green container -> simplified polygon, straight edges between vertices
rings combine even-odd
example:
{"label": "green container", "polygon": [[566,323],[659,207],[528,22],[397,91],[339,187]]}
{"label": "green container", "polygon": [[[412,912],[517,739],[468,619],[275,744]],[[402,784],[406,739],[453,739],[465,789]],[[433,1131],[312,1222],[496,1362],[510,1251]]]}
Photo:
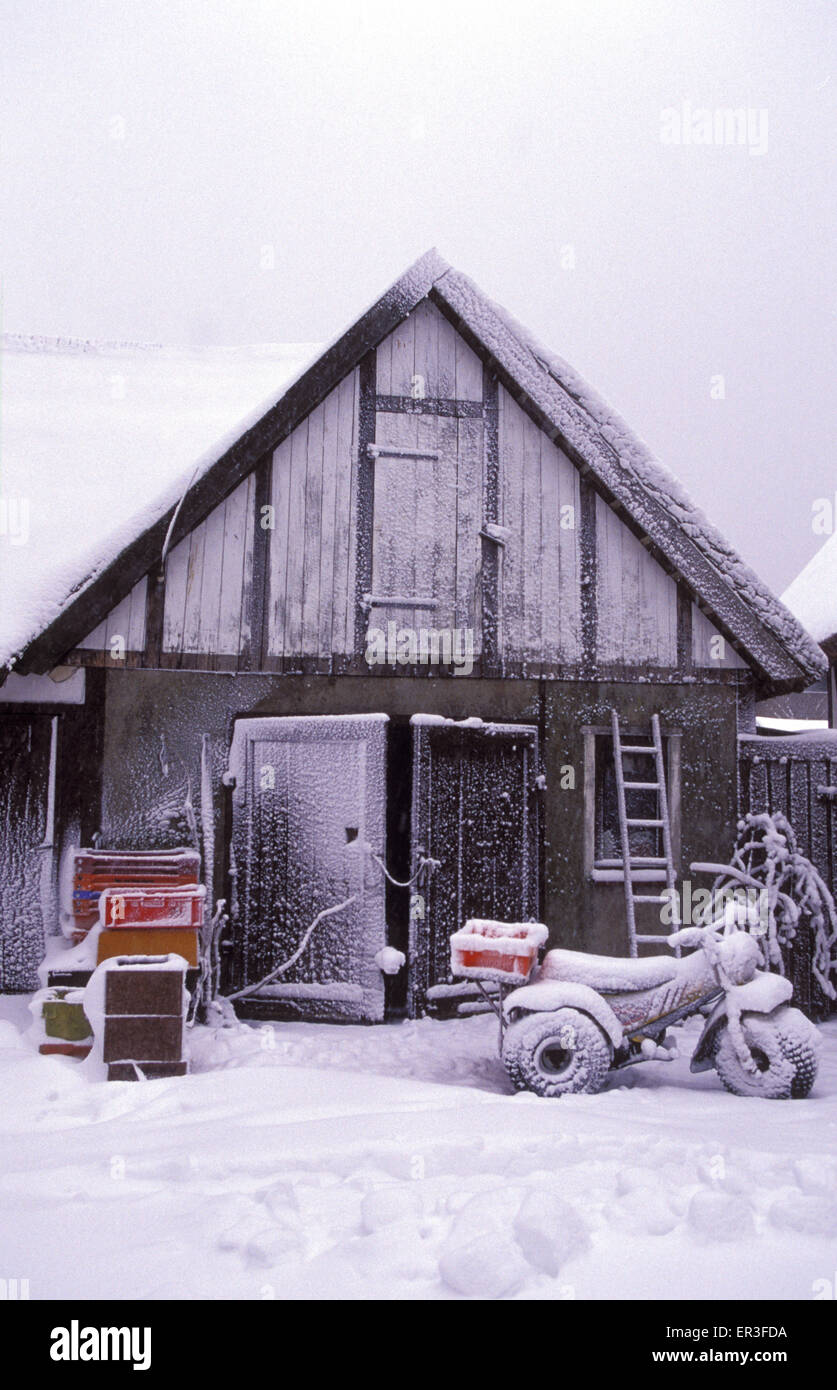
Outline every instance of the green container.
{"label": "green container", "polygon": [[69,1001],[64,996],[70,991],[56,990],[53,998],[44,1001],[42,1009],[45,1033],[49,1037],[74,1042],[82,1041],[90,1036],[92,1032],[81,1003]]}

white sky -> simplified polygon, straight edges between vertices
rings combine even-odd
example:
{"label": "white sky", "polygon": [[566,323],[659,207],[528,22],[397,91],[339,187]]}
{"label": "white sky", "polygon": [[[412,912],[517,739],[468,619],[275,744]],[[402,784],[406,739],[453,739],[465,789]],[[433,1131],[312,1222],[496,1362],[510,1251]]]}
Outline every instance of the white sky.
{"label": "white sky", "polygon": [[[723,0],[501,3],[218,0],[0,0],[0,143],[3,327],[7,331],[208,344],[328,339],[431,243],[580,370],[626,416],[769,583],[780,591],[822,542],[811,525],[813,501],[836,492],[835,437],[835,15],[833,0]],[[760,156],[738,145],[666,145],[661,140],[661,108],[765,108],[769,148]],[[709,396],[715,375],[724,375],[725,400]]]}

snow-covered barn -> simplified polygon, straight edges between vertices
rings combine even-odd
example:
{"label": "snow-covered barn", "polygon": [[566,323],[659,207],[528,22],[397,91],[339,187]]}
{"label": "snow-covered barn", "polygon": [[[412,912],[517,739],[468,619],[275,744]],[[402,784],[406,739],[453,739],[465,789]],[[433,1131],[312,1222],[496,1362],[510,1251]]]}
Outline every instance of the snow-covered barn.
{"label": "snow-covered barn", "polygon": [[[124,371],[76,353],[72,370],[99,375],[98,399],[79,383],[64,414],[50,407],[48,383],[67,356],[19,352],[4,376],[3,460],[20,479],[17,514],[9,498],[0,543],[17,600],[7,608],[0,730],[5,746],[0,978],[7,991],[32,988],[45,936],[60,929],[60,865],[78,843],[130,850],[199,845],[213,893],[231,907],[224,971],[228,990],[256,983],[293,950],[316,914],[349,899],[316,933],[293,969],[240,1005],[249,1016],[370,1019],[456,1005],[448,975],[448,936],[470,916],[547,922],[553,943],[619,954],[626,949],[624,869],[614,785],[612,710],[631,745],[647,744],[653,714],[660,718],[674,868],[728,856],[738,813],[738,736],[754,731],[755,701],[808,687],[826,668],[819,646],[745,565],[644,446],[574,372],[432,251],[289,382],[290,355],[219,358],[201,389],[162,353],[153,358],[157,395],[133,352]],[[636,802],[649,895],[665,881],[658,822]],[[31,487],[33,535],[45,511],[72,544],[22,543],[22,499]],[[64,492],[42,503],[51,463],[70,456],[74,469],[54,467]],[[645,930],[665,930],[651,904]],[[16,402],[15,371],[30,381]]]}

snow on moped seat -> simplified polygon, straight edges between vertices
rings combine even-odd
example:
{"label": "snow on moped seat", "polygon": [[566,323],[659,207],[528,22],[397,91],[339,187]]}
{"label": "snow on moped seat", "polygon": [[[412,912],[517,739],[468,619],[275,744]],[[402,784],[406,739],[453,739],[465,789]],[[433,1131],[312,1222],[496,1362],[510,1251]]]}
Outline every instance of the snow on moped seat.
{"label": "snow on moped seat", "polygon": [[540,972],[540,979],[570,981],[590,986],[600,993],[615,993],[656,988],[674,978],[680,962],[674,957],[658,956],[643,958],[618,958],[560,949],[553,949],[546,953]]}

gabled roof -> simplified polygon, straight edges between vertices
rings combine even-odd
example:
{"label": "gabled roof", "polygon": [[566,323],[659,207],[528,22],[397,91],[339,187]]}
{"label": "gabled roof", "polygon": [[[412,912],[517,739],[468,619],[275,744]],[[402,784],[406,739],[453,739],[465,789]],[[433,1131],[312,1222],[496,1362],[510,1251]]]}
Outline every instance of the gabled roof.
{"label": "gabled roof", "polygon": [[26,647],[16,669],[46,671],[87,634],[160,558],[172,518],[171,546],[201,521],[269,451],[273,450],[357,363],[429,295],[531,415],[568,453],[630,527],[650,539],[652,552],[668,571],[687,584],[699,604],[760,674],[764,686],[774,690],[800,688],[824,673],[823,655],[803,628],[747,566],[628,427],[565,362],[548,350],[432,250],[419,259],[341,336],[286,388],[277,402],[209,463],[180,500],[138,531],[114,562],[93,569],[66,599],[55,619]]}
{"label": "gabled roof", "polygon": [[782,596],[782,601],[831,657],[837,656],[837,530],[825,542],[793,581]]}

